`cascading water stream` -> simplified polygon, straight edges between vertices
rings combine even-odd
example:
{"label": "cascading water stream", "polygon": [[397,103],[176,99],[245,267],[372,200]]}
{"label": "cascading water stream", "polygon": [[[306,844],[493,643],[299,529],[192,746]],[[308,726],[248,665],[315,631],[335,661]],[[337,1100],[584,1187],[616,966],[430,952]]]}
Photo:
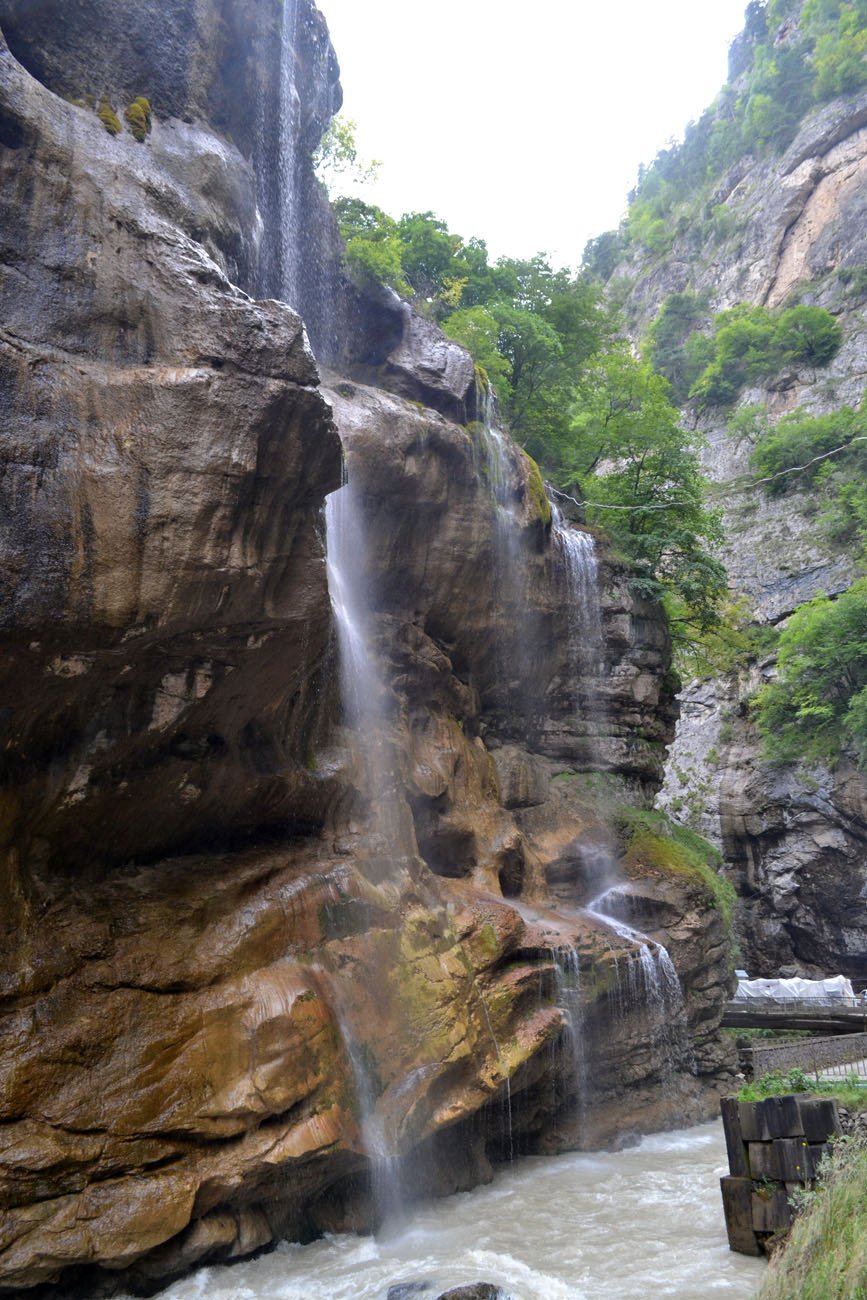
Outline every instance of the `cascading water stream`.
{"label": "cascading water stream", "polygon": [[540,931],[554,967],[556,986],[556,1003],[566,1016],[582,1120],[585,1112],[588,1093],[589,1075],[585,1048],[584,1013],[579,951],[570,937],[565,933],[559,917],[546,915],[517,900],[510,900],[510,904],[521,916],[524,921]]}
{"label": "cascading water stream", "polygon": [[[684,999],[677,972],[665,947],[612,914],[606,905],[623,896],[617,866],[605,844],[592,845],[596,858],[603,863],[606,886],[585,910],[638,950],[636,956],[628,958],[625,971],[615,962],[617,977],[616,999],[620,1018],[643,1005],[657,1030],[656,1039],[662,1045],[662,1071],[669,1079],[679,1061],[695,1065],[688,1034]],[[570,676],[585,687],[580,698],[574,699],[573,708],[582,708],[584,725],[590,724],[594,732],[588,757],[594,767],[599,761],[597,735],[605,720],[595,683],[604,660],[604,641],[599,594],[598,560],[592,535],[567,525],[557,504],[552,500],[552,534],[563,564],[567,611],[567,653]]]}
{"label": "cascading water stream", "polygon": [[669,1082],[678,1066],[685,1064],[694,1072],[695,1062],[688,1031],[686,1011],[682,988],[676,969],[666,948],[639,930],[621,920],[609,910],[621,898],[625,897],[622,886],[615,884],[596,897],[585,909],[587,913],[603,923],[620,938],[637,947],[637,955],[627,958],[625,976],[616,962],[616,1001],[618,1018],[622,1018],[638,1009],[645,1009],[655,1030],[654,1043],[659,1047],[660,1069],[665,1081]]}
{"label": "cascading water stream", "polygon": [[298,30],[298,0],[283,0],[279,87],[279,112],[277,161],[279,242],[279,297],[296,308],[299,302],[298,267],[298,251],[300,244],[300,219],[298,199],[298,148],[300,101],[296,83],[296,53]]}
{"label": "cascading water stream", "polygon": [[598,736],[604,725],[605,718],[598,687],[599,674],[604,663],[604,641],[599,592],[599,567],[595,541],[589,532],[568,526],[557,503],[549,497],[552,516],[552,538],[562,566],[566,614],[567,664],[573,688],[571,703],[574,724],[587,734],[587,762],[594,766],[600,765]]}
{"label": "cascading water stream", "polygon": [[516,474],[507,440],[496,424],[493,394],[488,386],[480,384],[477,460],[480,476],[487,485],[494,504],[493,569],[496,638],[495,647],[496,680],[508,696],[509,706],[505,711],[525,734],[530,728],[536,705],[535,666],[538,630],[534,622],[529,588],[530,576],[522,538],[521,507],[514,491]]}
{"label": "cascading water stream", "polygon": [[[361,769],[361,787],[368,804],[367,871],[378,883],[396,871],[413,854],[407,809],[400,793],[397,757],[391,739],[391,697],[376,646],[368,548],[361,497],[350,481],[326,498],[327,571],[329,592],[337,627],[343,716],[355,739],[356,761]],[[386,1132],[376,1107],[377,1097],[362,1047],[352,1025],[334,976],[326,978],[354,1078],[362,1141],[371,1164],[373,1197],[380,1223],[394,1217],[403,1199],[399,1163],[393,1154],[396,1144]]]}

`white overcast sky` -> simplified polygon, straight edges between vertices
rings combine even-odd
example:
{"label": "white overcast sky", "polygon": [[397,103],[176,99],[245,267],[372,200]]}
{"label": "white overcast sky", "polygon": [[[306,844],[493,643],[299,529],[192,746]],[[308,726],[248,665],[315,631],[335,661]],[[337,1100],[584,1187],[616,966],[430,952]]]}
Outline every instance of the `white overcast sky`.
{"label": "white overcast sky", "polygon": [[559,264],[577,266],[586,240],[618,224],[641,162],[647,162],[711,102],[726,78],[728,44],[743,26],[744,0],[523,0],[339,0],[317,0],[327,20],[341,66],[345,116],[355,120],[360,153],[383,162],[379,180],[358,193],[393,214],[431,210],[461,236],[485,238],[492,254],[525,257],[544,250]]}

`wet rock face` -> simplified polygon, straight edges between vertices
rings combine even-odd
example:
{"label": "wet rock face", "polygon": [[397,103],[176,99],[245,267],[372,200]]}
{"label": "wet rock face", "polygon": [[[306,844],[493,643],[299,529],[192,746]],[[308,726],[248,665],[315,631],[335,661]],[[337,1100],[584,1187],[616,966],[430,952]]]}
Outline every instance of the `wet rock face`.
{"label": "wet rock face", "polygon": [[[7,54],[0,57],[4,111],[27,139],[19,149],[0,148],[4,264],[0,276],[4,447],[2,563],[4,760],[18,794],[5,813],[7,843],[28,843],[44,864],[93,868],[213,834],[320,817],[299,738],[287,743],[284,710],[299,722],[311,712],[311,691],[327,645],[329,626],[319,513],[323,493],[340,481],[340,448],[298,317],[280,303],[254,304],[227,281],[202,248],[165,219],[176,189],[152,158],[142,171],[132,140],[111,140],[94,119],[37,86]],[[276,778],[288,765],[298,772],[289,782]],[[156,195],[148,204],[143,179]]]}
{"label": "wet rock face", "polygon": [[[104,0],[37,0],[2,0],[0,22],[12,54],[36,79],[63,98],[80,99],[109,96],[118,112],[138,96],[146,95],[158,117],[207,122],[249,157],[262,148],[263,138],[275,133],[274,108],[278,100],[280,42],[284,11],[282,0],[176,0],[169,7],[158,0],[138,0],[133,4],[106,4]],[[300,102],[299,146],[309,153],[317,146],[323,130],[339,105],[338,67],[323,18],[311,0],[297,0],[296,80]]]}
{"label": "wet rock face", "polygon": [[[582,777],[607,772],[635,800],[654,787],[672,720],[666,635],[657,609],[632,599],[622,572],[607,565],[597,688],[605,706],[588,719],[567,646],[566,588],[537,473],[507,440],[498,500],[480,430],[462,424],[479,405],[467,357],[396,306],[366,321],[359,296],[357,371],[322,390],[300,317],[281,302],[251,300],[226,274],[256,262],[253,163],[207,122],[157,121],[146,145],[107,135],[91,111],[63,102],[0,47],[0,518],[0,753],[0,1293],[93,1294],[118,1280],[142,1293],[202,1261],[237,1258],[278,1239],[371,1224],[377,1212],[371,1150],[403,1159],[409,1193],[444,1193],[477,1184],[507,1152],[618,1140],[624,1129],[700,1114],[706,1093],[691,1075],[684,1043],[664,1062],[653,1051],[654,1023],[641,999],[624,1010],[618,979],[638,950],[602,922],[582,917],[577,842],[599,834],[603,820]],[[341,726],[321,508],[343,473],[338,428],[363,501],[396,782],[389,840],[365,779],[365,737]],[[715,915],[700,890],[664,882],[648,867],[633,890],[631,921],[670,947],[682,972],[698,1071],[712,1078],[722,1063],[713,1034],[727,979]],[[583,1089],[554,952],[575,951],[594,1082],[579,1124],[575,1102]],[[502,561],[506,506],[514,546],[508,583]],[[392,381],[403,397],[356,382],[362,372]],[[8,5],[21,43],[27,8]]]}

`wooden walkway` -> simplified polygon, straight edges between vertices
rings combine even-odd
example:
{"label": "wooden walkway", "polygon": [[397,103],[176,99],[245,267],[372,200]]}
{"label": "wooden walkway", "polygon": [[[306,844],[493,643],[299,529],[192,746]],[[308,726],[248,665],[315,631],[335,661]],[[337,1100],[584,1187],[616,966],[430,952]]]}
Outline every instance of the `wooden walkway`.
{"label": "wooden walkway", "polygon": [[843,1006],[839,1001],[821,1002],[813,999],[800,1001],[785,1002],[768,999],[750,999],[727,1003],[721,1023],[725,1028],[762,1028],[784,1030],[810,1030],[833,1034],[858,1033],[867,1032],[867,1006],[863,1003],[856,1007]]}

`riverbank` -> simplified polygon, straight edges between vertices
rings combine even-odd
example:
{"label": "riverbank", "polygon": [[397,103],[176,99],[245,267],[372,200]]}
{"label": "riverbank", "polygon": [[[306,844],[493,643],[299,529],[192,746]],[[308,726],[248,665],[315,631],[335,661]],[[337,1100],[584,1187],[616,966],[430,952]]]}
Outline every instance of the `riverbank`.
{"label": "riverbank", "polygon": [[637,1300],[649,1293],[678,1300],[707,1300],[708,1296],[752,1300],[765,1274],[764,1262],[732,1254],[727,1246],[718,1179],[727,1169],[722,1125],[718,1122],[645,1138],[638,1147],[619,1152],[570,1153],[552,1158],[527,1158],[500,1170],[489,1186],[414,1208],[411,1221],[384,1239],[337,1235],[306,1246],[282,1245],[268,1255],[230,1267],[209,1267],[162,1292],[163,1300],[343,1300],[384,1300],[389,1287],[408,1282],[429,1283],[431,1297],[450,1286],[482,1279],[500,1284],[514,1300]]}

